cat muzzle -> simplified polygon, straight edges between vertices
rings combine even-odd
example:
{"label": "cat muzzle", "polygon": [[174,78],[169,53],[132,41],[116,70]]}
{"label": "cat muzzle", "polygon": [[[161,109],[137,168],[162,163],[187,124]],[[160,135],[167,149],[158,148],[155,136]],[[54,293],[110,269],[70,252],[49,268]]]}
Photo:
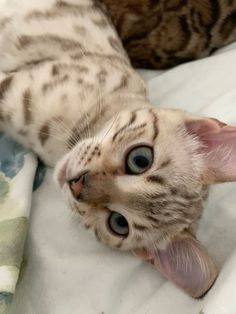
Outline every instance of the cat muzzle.
{"label": "cat muzzle", "polygon": [[74,178],[68,181],[68,184],[72,193],[73,197],[78,200],[79,199],[83,188],[88,178],[88,175],[89,171],[87,170],[83,170],[85,171],[82,171]]}

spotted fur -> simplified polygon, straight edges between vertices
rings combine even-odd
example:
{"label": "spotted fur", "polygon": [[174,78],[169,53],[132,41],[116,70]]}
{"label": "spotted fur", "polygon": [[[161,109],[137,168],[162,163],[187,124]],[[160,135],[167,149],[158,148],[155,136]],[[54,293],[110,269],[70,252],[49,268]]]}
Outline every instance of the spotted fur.
{"label": "spotted fur", "polygon": [[191,60],[201,58],[207,56],[219,48],[236,40],[236,0],[161,0],[157,1],[143,0],[100,0],[105,5],[123,41],[125,47],[134,65],[140,67],[163,69]]}

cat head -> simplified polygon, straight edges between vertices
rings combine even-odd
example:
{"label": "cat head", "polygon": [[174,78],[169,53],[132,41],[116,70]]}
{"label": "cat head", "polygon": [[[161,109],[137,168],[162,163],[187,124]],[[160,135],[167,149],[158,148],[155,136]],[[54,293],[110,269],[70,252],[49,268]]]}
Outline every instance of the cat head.
{"label": "cat head", "polygon": [[[204,201],[207,195],[207,185],[216,182],[232,181],[236,179],[236,159],[234,155],[236,143],[236,128],[227,126],[217,120],[192,116],[182,111],[154,109],[149,107],[131,111],[122,112],[108,123],[96,137],[87,139],[78,143],[59,163],[56,168],[55,175],[72,209],[81,214],[85,226],[93,230],[98,240],[112,247],[132,251],[153,263],[157,267],[167,276],[192,295],[199,296],[209,288],[216,276],[216,269],[206,252],[196,240],[194,236],[197,223],[201,215]],[[173,256],[173,251],[182,258],[184,266],[180,267],[172,261],[178,256]],[[184,265],[186,257],[189,263],[189,268]],[[199,279],[199,273],[204,273],[203,279]],[[195,279],[195,287],[191,285]]]}

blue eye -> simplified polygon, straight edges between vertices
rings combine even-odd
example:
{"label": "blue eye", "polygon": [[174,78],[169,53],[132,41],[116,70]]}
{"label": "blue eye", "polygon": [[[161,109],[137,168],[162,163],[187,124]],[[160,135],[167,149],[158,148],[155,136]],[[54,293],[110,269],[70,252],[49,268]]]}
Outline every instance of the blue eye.
{"label": "blue eye", "polygon": [[112,212],[109,218],[109,221],[108,221],[110,229],[115,233],[118,235],[123,236],[124,236],[128,235],[129,231],[129,226],[127,221],[124,216],[123,216],[117,212]]}
{"label": "blue eye", "polygon": [[152,148],[145,146],[139,146],[141,147],[136,147],[129,152],[126,159],[126,173],[131,174],[139,174],[143,173],[148,170],[151,166],[153,162],[153,152]]}

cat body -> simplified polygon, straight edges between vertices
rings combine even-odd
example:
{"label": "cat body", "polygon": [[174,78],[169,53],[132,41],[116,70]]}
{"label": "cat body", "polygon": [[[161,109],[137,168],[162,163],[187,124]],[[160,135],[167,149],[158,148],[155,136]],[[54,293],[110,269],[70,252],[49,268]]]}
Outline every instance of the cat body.
{"label": "cat body", "polygon": [[164,69],[188,61],[205,57],[217,49],[236,40],[236,0],[161,0],[157,1],[143,0],[101,0],[106,6],[133,64],[138,67]]}
{"label": "cat body", "polygon": [[[89,129],[90,135],[95,135],[101,126],[120,110],[125,101],[119,102],[120,92],[128,99],[128,94],[135,94],[141,100],[146,101],[145,86],[142,80],[130,66],[129,61],[115,32],[104,15],[95,4],[88,0],[69,4],[59,1],[45,7],[43,11],[36,9],[19,14],[2,18],[0,38],[0,67],[2,71],[0,75],[0,96],[2,105],[0,107],[1,118],[0,129],[6,132],[23,144],[31,148],[49,165],[55,165],[56,161],[71,147],[77,136],[84,138]],[[131,100],[128,105],[132,107]]]}
{"label": "cat body", "polygon": [[198,220],[201,216],[210,183],[236,180],[235,161],[232,154],[224,154],[230,148],[235,149],[235,128],[213,119],[198,117],[176,110],[165,110],[152,107],[147,98],[145,84],[132,67],[115,31],[105,12],[96,2],[89,0],[46,1],[43,5],[31,1],[29,10],[19,7],[16,13],[10,13],[0,19],[0,129],[34,151],[47,165],[56,166],[55,177],[71,208],[80,214],[85,227],[92,230],[98,239],[111,247],[131,251],[149,261],[176,284],[192,296],[199,297],[209,289],[217,276],[216,268],[206,251],[195,238]]}

